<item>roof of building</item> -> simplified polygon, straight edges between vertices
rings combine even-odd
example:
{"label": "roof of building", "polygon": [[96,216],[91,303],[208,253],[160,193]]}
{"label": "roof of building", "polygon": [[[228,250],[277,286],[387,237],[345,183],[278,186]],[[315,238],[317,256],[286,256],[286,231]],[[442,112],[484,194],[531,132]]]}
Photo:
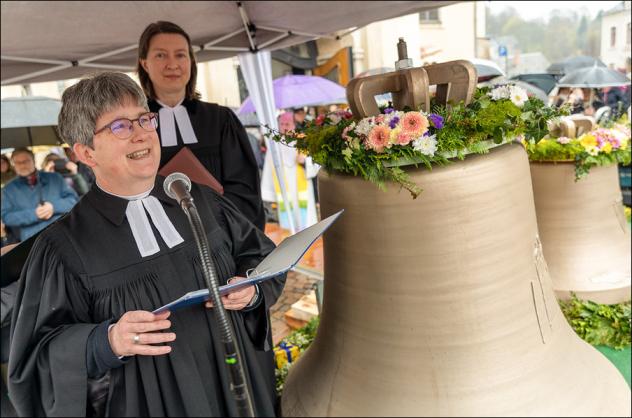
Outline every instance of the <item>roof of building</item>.
{"label": "roof of building", "polygon": [[615,6],[608,10],[603,13],[604,16],[618,13],[623,12],[630,9],[630,1],[621,1]]}

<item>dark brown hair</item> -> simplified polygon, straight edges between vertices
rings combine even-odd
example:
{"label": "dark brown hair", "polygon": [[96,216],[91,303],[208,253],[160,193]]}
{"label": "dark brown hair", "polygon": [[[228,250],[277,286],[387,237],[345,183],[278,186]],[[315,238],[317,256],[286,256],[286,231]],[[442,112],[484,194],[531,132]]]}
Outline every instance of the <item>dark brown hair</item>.
{"label": "dark brown hair", "polygon": [[147,26],[143,32],[139,40],[138,52],[137,71],[140,82],[143,90],[149,99],[156,99],[154,88],[149,75],[142,66],[140,60],[147,58],[150,42],[155,35],[163,33],[170,34],[178,34],[183,36],[187,41],[191,63],[190,75],[190,79],[186,86],[185,97],[188,99],[198,99],[202,96],[196,90],[197,66],[189,35],[179,26],[174,23],[166,21],[158,21]]}

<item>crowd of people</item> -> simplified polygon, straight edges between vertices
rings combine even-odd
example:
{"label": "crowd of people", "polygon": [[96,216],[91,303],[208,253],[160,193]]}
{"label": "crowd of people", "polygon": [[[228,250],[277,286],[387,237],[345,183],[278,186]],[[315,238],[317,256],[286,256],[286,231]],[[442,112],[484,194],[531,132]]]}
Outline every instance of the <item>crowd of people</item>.
{"label": "crowd of people", "polygon": [[598,113],[599,109],[607,107],[609,119],[616,119],[627,112],[631,104],[631,98],[632,92],[629,85],[621,87],[606,87],[601,89],[560,87],[552,100],[552,104],[559,106],[566,104],[570,105],[572,114],[583,114],[591,116],[595,116],[603,113],[603,111]]}
{"label": "crowd of people", "polygon": [[[195,182],[191,190],[207,236],[220,284],[242,280],[275,246],[263,232],[265,223],[260,180],[261,161],[256,158],[250,138],[235,114],[229,108],[200,100],[196,87],[197,68],[189,35],[175,23],[161,21],[147,25],[139,40],[137,71],[141,86],[122,73],[108,72],[86,77],[64,91],[58,125],[60,135],[69,147],[66,155],[48,154],[38,171],[32,150],[18,148],[2,159],[2,227],[15,242],[37,236],[18,280],[3,288],[3,364],[8,360],[8,373],[3,373],[11,402],[20,416],[150,416],[224,416],[237,414],[214,308],[210,302],[179,311],[156,314],[151,312],[190,291],[206,288],[200,255],[186,216],[177,203],[166,195],[158,171],[183,148],[189,148],[207,170],[223,187],[223,195]],[[277,415],[270,309],[284,288],[285,274],[255,285],[247,286],[222,297],[223,306],[228,311],[256,416]]]}

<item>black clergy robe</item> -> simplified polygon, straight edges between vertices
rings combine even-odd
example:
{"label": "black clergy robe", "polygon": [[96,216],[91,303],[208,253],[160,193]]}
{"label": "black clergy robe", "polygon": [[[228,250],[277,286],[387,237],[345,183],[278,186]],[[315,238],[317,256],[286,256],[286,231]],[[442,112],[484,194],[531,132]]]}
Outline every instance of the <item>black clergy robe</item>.
{"label": "black clergy robe", "polygon": [[[224,195],[236,205],[248,219],[260,229],[264,231],[265,223],[265,215],[261,195],[259,170],[246,131],[233,111],[226,107],[197,100],[191,100],[185,99],[182,104],[186,109],[198,142],[186,145],[209,171],[222,185],[224,189]],[[176,124],[177,145],[164,147],[161,139],[161,157],[160,168],[166,164],[184,145],[179,129]],[[158,113],[162,106],[154,100],[149,99],[148,103],[151,111]]]}
{"label": "black clergy robe", "polygon": [[[22,272],[12,323],[12,346],[9,363],[9,392],[20,416],[84,416],[89,409],[86,345],[89,334],[98,324],[132,310],[153,310],[191,291],[205,287],[198,251],[185,214],[176,203],[165,195],[162,188],[163,178],[158,177],[151,194],[161,201],[166,213],[185,242],[171,248],[167,248],[154,226],[154,232],[161,249],[159,253],[141,258],[125,215],[127,200],[104,193],[95,185],[68,214],[44,231],[37,239]],[[227,416],[235,413],[214,312],[201,304],[173,312],[169,318],[176,336],[171,353],[161,356],[131,356],[123,366],[110,370],[105,412],[109,416]],[[206,187],[193,184],[192,194],[202,219],[221,285],[234,275],[243,275],[274,249],[274,244],[239,212],[231,202]],[[260,284],[262,303],[249,312],[229,311],[247,375],[256,414],[260,416],[274,416],[275,386],[269,307],[275,303],[284,286],[285,275]]]}

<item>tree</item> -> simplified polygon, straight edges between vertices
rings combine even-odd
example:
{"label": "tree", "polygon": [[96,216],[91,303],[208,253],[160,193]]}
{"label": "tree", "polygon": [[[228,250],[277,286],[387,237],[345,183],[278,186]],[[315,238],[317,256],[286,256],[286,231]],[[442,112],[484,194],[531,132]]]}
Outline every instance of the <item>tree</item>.
{"label": "tree", "polygon": [[554,62],[562,60],[570,56],[580,54],[599,57],[600,39],[601,11],[594,20],[589,18],[585,9],[579,12],[555,10],[550,13],[547,20],[540,18],[525,21],[513,7],[508,7],[493,15],[487,8],[486,23],[488,37],[513,36],[518,42],[521,52],[541,52],[549,61]]}

